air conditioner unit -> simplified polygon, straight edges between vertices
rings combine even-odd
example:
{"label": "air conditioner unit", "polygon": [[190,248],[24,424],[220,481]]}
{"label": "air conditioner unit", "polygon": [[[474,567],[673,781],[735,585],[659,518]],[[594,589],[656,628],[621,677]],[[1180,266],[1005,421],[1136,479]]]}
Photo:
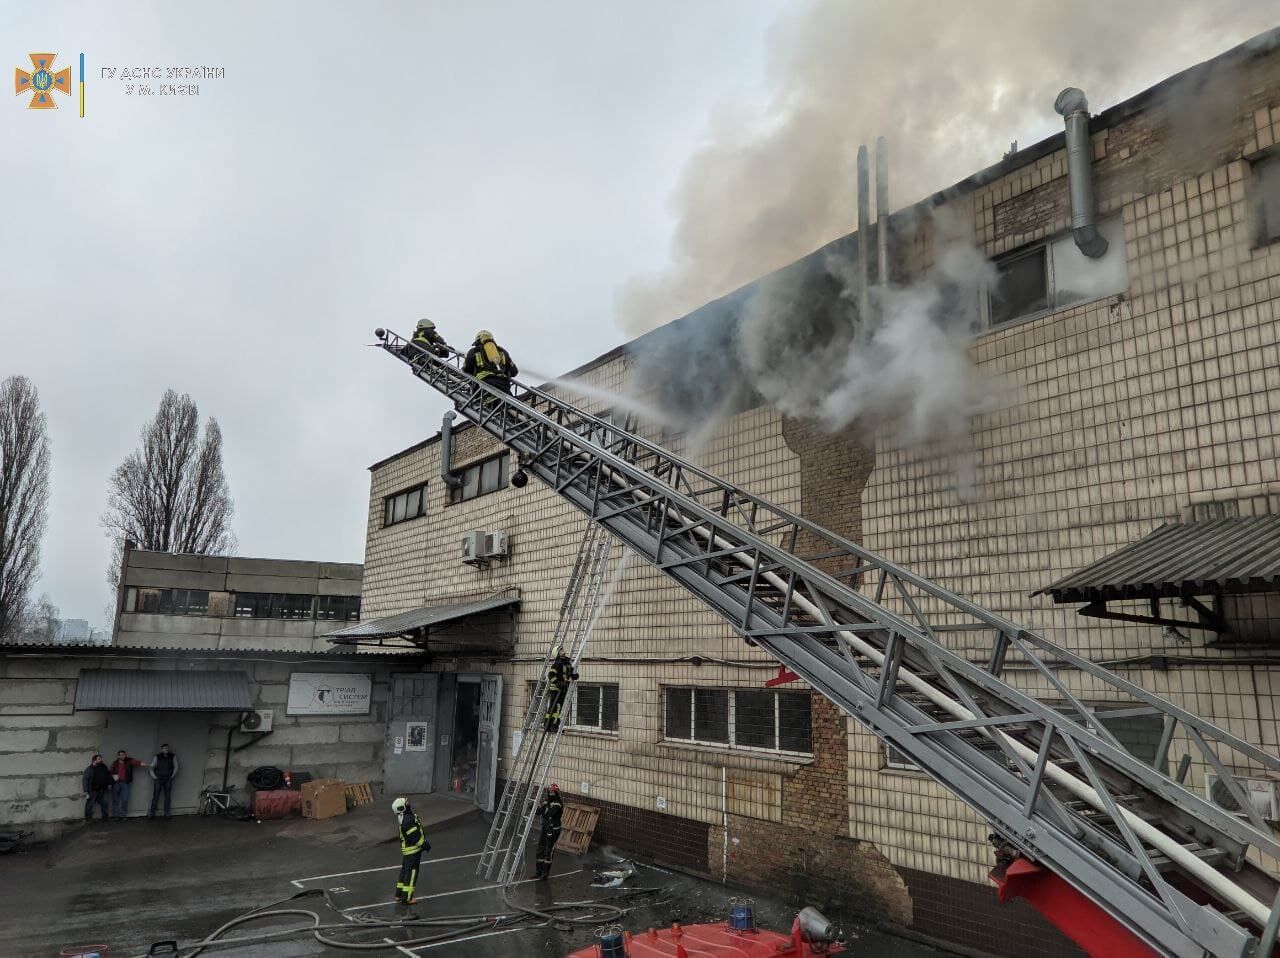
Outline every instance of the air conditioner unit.
{"label": "air conditioner unit", "polygon": [[273,710],[269,709],[251,710],[242,714],[240,728],[241,732],[268,732],[272,731]]}
{"label": "air conditioner unit", "polygon": [[462,540],[462,560],[467,563],[483,563],[486,559],[487,537],[485,533],[477,530],[466,533]]}
{"label": "air conditioner unit", "polygon": [[489,557],[506,557],[508,553],[508,537],[506,531],[496,531],[486,535],[486,542],[485,555]]}
{"label": "air conditioner unit", "polygon": [[[1280,821],[1280,783],[1270,779],[1248,778],[1237,777],[1236,780],[1244,791],[1247,799],[1263,818],[1269,821]],[[1244,817],[1246,813],[1236,801],[1225,784],[1213,773],[1206,773],[1206,795],[1210,802],[1235,815]]]}

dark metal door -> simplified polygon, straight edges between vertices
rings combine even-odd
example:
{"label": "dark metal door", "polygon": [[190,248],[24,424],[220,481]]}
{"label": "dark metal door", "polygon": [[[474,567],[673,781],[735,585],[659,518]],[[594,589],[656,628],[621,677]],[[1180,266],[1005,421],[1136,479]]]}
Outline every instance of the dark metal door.
{"label": "dark metal door", "polygon": [[439,677],[433,672],[393,676],[384,764],[385,788],[389,794],[418,794],[431,792],[436,740],[436,705]]}

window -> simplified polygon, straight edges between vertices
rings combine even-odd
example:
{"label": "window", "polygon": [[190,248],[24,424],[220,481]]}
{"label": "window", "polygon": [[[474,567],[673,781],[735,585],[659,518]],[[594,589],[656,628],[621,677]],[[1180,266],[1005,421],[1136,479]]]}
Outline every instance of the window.
{"label": "window", "polygon": [[1251,163],[1252,188],[1255,204],[1255,215],[1258,229],[1257,234],[1258,245],[1264,245],[1280,240],[1280,152],[1273,151],[1269,154]]}
{"label": "window", "polygon": [[509,470],[509,453],[505,453],[471,465],[455,473],[462,482],[449,490],[450,503],[456,503],[467,501],[499,490],[508,486]]}
{"label": "window", "polygon": [[129,589],[126,594],[125,611],[173,615],[208,615],[209,605],[209,592],[205,590],[142,588]]}
{"label": "window", "polygon": [[619,704],[619,686],[615,684],[602,684],[576,683],[567,710],[567,724],[571,726],[612,732],[618,730]]}
{"label": "window", "polygon": [[883,745],[885,757],[885,767],[900,770],[921,771],[920,767],[908,757],[886,741]]}
{"label": "window", "polygon": [[989,325],[996,326],[1020,318],[1054,310],[1124,292],[1129,288],[1123,226],[1119,218],[1111,218],[1098,224],[1099,231],[1109,243],[1106,253],[1098,259],[1086,257],[1078,248],[1070,232],[1030,248],[1016,251],[995,261],[997,281],[988,298]]}
{"label": "window", "polygon": [[665,739],[728,746],[739,748],[812,754],[810,694],[806,692],[780,692],[769,690],[735,690],[696,688],[668,688],[665,692]]}
{"label": "window", "polygon": [[235,613],[236,617],[259,618],[272,618],[296,620],[313,618],[314,613],[312,607],[313,597],[309,595],[262,593],[238,593],[235,598]]}
{"label": "window", "polygon": [[384,508],[383,523],[384,527],[411,520],[426,514],[426,483],[410,489],[384,498]]}
{"label": "window", "polygon": [[345,621],[358,621],[360,616],[360,596],[319,596],[316,603],[316,618],[322,620]]}

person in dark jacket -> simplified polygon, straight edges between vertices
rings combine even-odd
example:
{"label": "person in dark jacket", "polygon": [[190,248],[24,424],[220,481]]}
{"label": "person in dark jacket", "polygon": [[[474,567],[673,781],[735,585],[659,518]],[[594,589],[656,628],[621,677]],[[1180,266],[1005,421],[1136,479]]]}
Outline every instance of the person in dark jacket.
{"label": "person in dark jacket", "polygon": [[548,672],[547,703],[545,717],[545,729],[547,733],[553,733],[559,730],[563,705],[566,699],[570,683],[578,679],[579,675],[561,645],[557,650],[557,654]]}
{"label": "person in dark jacket", "polygon": [[472,345],[464,359],[463,371],[504,392],[510,393],[511,381],[518,373],[518,368],[505,349],[496,344],[491,333],[487,330],[479,330]]}
{"label": "person in dark jacket", "polygon": [[114,781],[111,793],[111,818],[116,819],[124,819],[127,815],[134,768],[147,766],[141,760],[128,756],[124,750],[120,750],[110,768]]}
{"label": "person in dark jacket", "polygon": [[412,346],[403,349],[411,361],[418,356],[417,350],[411,347],[416,346],[431,353],[440,358],[447,358],[452,350],[437,330],[435,324],[432,320],[424,318],[418,321],[412,340]]}
{"label": "person in dark jacket", "polygon": [[423,851],[430,849],[421,821],[404,797],[397,797],[391,805],[397,820],[400,841],[402,860],[395,891],[395,901],[399,904],[410,905],[415,902],[414,893]]}
{"label": "person in dark jacket", "polygon": [[563,812],[563,802],[560,796],[558,785],[552,782],[543,801],[536,810],[541,818],[540,834],[535,856],[536,865],[535,878],[543,880],[549,878],[553,859],[553,851],[561,831],[561,824]]}
{"label": "person in dark jacket", "polygon": [[84,813],[85,820],[91,820],[94,806],[100,807],[103,822],[109,819],[108,799],[113,783],[111,771],[103,762],[100,754],[94,754],[89,765],[82,774],[82,789],[86,799]]}
{"label": "person in dark jacket", "polygon": [[149,768],[153,783],[153,791],[149,811],[149,818],[155,817],[159,800],[162,794],[164,799],[164,817],[170,817],[172,788],[179,771],[178,757],[170,751],[168,744],[163,743]]}

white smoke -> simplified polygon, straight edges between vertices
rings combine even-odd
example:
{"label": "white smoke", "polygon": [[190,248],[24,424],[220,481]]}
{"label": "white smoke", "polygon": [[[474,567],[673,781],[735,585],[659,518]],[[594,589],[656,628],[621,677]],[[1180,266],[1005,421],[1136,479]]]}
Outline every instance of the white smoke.
{"label": "white smoke", "polygon": [[872,291],[877,308],[860,318],[849,257],[829,252],[818,268],[780,269],[854,229],[856,148],[883,133],[889,138],[891,195],[900,208],[998,161],[1010,140],[1032,141],[1062,129],[1053,99],[1068,84],[1084,88],[1095,112],[1273,26],[1274,4],[1245,0],[1205,4],[1147,0],[1078,0],[1071,4],[981,0],[954,4],[909,0],[890,5],[846,0],[808,0],[771,31],[771,100],[760,116],[745,118],[742,108],[723,110],[706,147],[689,160],[674,197],[678,218],[669,268],[656,275],[636,277],[619,293],[619,322],[630,335],[650,330],[751,282],[757,286],[731,306],[737,321],[708,330],[709,319],[663,330],[653,365],[666,369],[683,401],[682,417],[705,430],[716,417],[734,411],[734,376],[786,415],[814,419],[835,430],[858,421],[871,428],[886,427],[907,443],[939,443],[944,453],[964,450],[970,417],[1006,404],[1014,397],[1010,386],[976,369],[967,354],[980,293],[992,279],[990,263],[973,244],[973,221],[935,221],[934,270],[909,287]]}

